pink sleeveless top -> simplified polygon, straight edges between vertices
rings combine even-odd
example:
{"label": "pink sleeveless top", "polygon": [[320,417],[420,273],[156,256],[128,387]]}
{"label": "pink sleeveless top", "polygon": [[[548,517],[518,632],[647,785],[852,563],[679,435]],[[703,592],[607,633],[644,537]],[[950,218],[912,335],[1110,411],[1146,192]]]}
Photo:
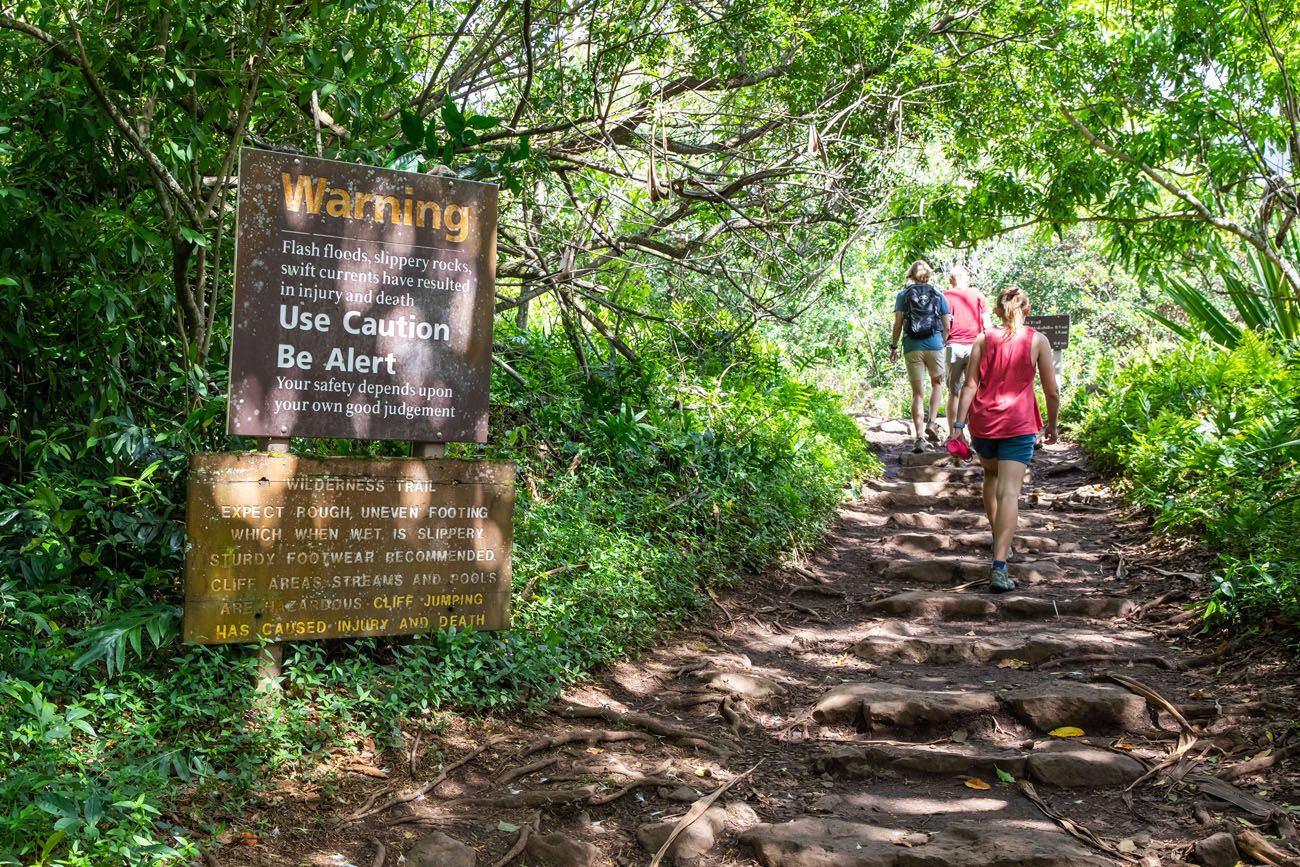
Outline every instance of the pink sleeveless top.
{"label": "pink sleeveless top", "polygon": [[1023,326],[1013,335],[1000,326],[985,332],[983,350],[979,370],[979,384],[969,415],[969,427],[972,436],[989,439],[1001,439],[1039,433],[1043,426],[1034,390],[1036,369],[1033,352],[1035,330]]}

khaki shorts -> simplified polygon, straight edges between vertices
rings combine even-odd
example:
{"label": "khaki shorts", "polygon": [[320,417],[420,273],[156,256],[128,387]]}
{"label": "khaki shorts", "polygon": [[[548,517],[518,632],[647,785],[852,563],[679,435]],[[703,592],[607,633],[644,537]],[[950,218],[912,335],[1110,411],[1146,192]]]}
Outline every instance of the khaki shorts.
{"label": "khaki shorts", "polygon": [[949,394],[959,394],[963,387],[967,368],[973,346],[968,344],[948,344],[945,351],[946,355],[947,381]]}
{"label": "khaki shorts", "polygon": [[909,379],[914,393],[923,393],[928,379],[942,379],[944,369],[943,350],[915,350],[905,353],[904,357]]}

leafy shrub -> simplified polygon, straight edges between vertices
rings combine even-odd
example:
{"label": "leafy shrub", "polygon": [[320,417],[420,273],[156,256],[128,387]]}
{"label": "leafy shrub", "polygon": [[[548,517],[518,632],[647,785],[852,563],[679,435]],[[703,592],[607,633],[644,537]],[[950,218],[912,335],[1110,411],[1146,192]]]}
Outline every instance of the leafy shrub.
{"label": "leafy shrub", "polygon": [[1112,371],[1107,387],[1073,402],[1067,415],[1076,422],[1078,438],[1102,466],[1125,474],[1133,500],[1151,512],[1160,528],[1198,535],[1220,556],[1220,572],[1215,576],[1205,614],[1213,620],[1245,623],[1274,613],[1300,624],[1300,348],[1245,331],[1233,350],[1189,342],[1169,352],[1140,359],[1123,370]]}

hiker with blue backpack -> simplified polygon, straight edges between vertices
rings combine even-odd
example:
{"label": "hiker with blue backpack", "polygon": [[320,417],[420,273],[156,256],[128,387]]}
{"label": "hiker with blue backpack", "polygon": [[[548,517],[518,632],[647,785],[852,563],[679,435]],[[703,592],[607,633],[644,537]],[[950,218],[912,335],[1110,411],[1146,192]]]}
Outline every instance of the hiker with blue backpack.
{"label": "hiker with blue backpack", "polygon": [[[932,267],[923,260],[917,260],[908,270],[906,287],[895,297],[895,318],[891,338],[891,364],[897,361],[900,336],[912,394],[912,419],[915,432],[914,453],[925,452],[927,438],[937,445],[943,438],[935,425],[942,396],[944,377],[944,349],[952,323],[951,311],[943,294],[928,282],[932,275]],[[930,392],[927,414],[924,391],[928,375]]]}

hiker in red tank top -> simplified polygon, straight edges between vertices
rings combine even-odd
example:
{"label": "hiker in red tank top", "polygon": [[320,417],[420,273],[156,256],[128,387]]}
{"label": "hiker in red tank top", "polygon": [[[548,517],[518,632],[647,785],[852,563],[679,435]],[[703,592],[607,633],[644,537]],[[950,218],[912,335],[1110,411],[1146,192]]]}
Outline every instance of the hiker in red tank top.
{"label": "hiker in red tank top", "polygon": [[[972,349],[970,367],[953,424],[952,439],[966,440],[968,418],[970,444],[979,455],[984,469],[983,498],[993,537],[989,590],[996,592],[1009,591],[1017,586],[1008,574],[1007,564],[1018,523],[1019,496],[1040,429],[1047,445],[1056,443],[1059,393],[1054,371],[1051,345],[1045,336],[1023,325],[1030,308],[1028,294],[1013,285],[1000,294],[996,311],[1004,326],[980,334]],[[1045,429],[1035,394],[1035,373],[1041,383],[1049,415]]]}

